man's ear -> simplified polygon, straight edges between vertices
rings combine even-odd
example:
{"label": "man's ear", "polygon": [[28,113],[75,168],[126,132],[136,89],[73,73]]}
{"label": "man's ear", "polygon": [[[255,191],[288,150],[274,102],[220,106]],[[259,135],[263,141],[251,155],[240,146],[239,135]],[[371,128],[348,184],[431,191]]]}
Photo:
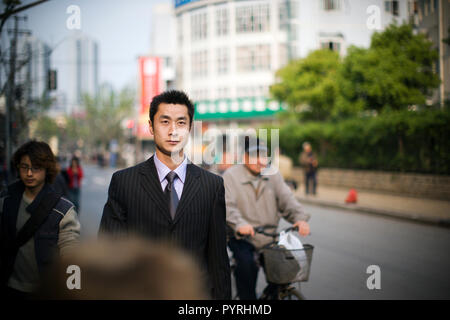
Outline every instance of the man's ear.
{"label": "man's ear", "polygon": [[150,120],[148,121],[149,125],[149,130],[152,136],[153,134],[154,136],[152,121]]}

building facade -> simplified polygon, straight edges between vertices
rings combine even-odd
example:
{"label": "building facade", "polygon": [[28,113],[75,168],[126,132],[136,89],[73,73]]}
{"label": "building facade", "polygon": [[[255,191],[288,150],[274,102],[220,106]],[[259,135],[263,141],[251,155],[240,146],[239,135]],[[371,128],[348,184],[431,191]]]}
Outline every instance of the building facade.
{"label": "building facade", "polygon": [[197,120],[246,119],[270,116],[281,108],[278,103],[268,101],[269,87],[274,81],[275,72],[288,62],[288,29],[289,21],[287,5],[293,1],[278,0],[242,1],[176,1],[175,6],[177,39],[176,62],[176,87],[186,90],[196,103],[196,116]]}
{"label": "building facade", "polygon": [[100,55],[98,42],[86,35],[81,33],[76,33],[63,40],[52,55],[56,59],[54,64],[58,74],[58,86],[57,91],[52,94],[56,97],[57,105],[53,107],[59,110],[64,110],[66,114],[78,113],[82,111],[82,101],[84,93],[93,96],[99,93],[99,67],[100,63],[99,61]]}
{"label": "building facade", "polygon": [[[438,89],[434,93],[429,103],[434,104],[439,103],[442,107],[446,101],[450,101],[450,45],[449,41],[450,33],[450,0],[420,0],[416,2],[416,8],[415,25],[418,32],[423,33],[427,36],[429,40],[433,42],[434,48],[438,50],[439,54],[439,58],[435,62],[435,71],[439,76],[441,83]],[[442,40],[447,39],[447,42]]]}
{"label": "building facade", "polygon": [[365,48],[369,47],[372,34],[375,32],[384,30],[387,26],[395,22],[401,24],[409,21],[411,8],[408,0],[391,1],[379,0],[319,0],[309,1],[303,0],[298,2],[297,10],[296,31],[295,37],[297,41],[297,48],[295,56],[301,58],[307,56],[310,52],[318,49],[325,48],[337,51],[342,55],[346,55],[347,48],[352,45]]}
{"label": "building facade", "polygon": [[196,103],[196,119],[214,122],[253,121],[260,119],[271,119],[275,113],[283,109],[283,105],[269,99],[269,88],[275,81],[275,72],[287,64],[289,60],[306,57],[311,51],[325,48],[337,51],[344,56],[350,45],[368,47],[373,33],[382,30],[395,21],[400,24],[409,21],[411,5],[409,0],[392,1],[374,0],[198,0],[176,0],[175,5],[177,44],[176,57],[176,87],[186,90]]}

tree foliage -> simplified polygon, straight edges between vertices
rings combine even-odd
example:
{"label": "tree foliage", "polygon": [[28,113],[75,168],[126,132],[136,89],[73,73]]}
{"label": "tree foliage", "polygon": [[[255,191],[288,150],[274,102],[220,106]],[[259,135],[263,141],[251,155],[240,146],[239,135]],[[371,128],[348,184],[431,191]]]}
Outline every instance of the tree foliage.
{"label": "tree foliage", "polygon": [[303,142],[307,141],[311,143],[314,149],[318,154],[320,166],[339,168],[425,173],[450,175],[450,141],[448,137],[450,133],[450,110],[421,110],[416,112],[412,111],[396,111],[384,112],[376,116],[353,117],[335,122],[312,121],[301,125],[296,122],[290,122],[281,127],[279,133],[280,149],[298,165],[298,157],[302,149]]}
{"label": "tree foliage", "polygon": [[336,74],[339,64],[339,55],[335,52],[328,50],[319,50],[311,53],[305,59],[295,60],[277,72],[277,76],[281,81],[271,86],[270,90],[272,95],[278,100],[287,102],[291,111],[296,112],[302,110],[302,118],[310,120],[324,120],[333,112],[337,91]]}
{"label": "tree foliage", "polygon": [[108,148],[110,141],[114,139],[119,142],[123,141],[124,135],[124,130],[122,124],[123,120],[133,116],[133,111],[135,95],[134,91],[127,87],[118,93],[107,89],[102,89],[98,95],[94,97],[86,94],[83,98],[84,114],[67,116],[59,123],[54,119],[44,115],[37,118],[37,127],[35,133],[36,137],[47,141],[53,136],[58,136],[61,149],[72,151],[78,148],[77,143],[80,139],[86,147],[90,149],[103,148]]}
{"label": "tree foliage", "polygon": [[135,96],[134,92],[130,88],[125,88],[119,93],[106,89],[101,91],[99,95],[93,97],[86,95],[82,98],[86,113],[86,121],[85,125],[89,128],[89,135],[87,138],[91,145],[96,146],[102,146],[107,147],[110,141],[114,139],[118,141],[122,141],[124,136],[123,129],[121,125],[122,121],[128,117],[132,116]]}
{"label": "tree foliage", "polygon": [[381,111],[385,109],[398,110],[403,110],[412,105],[424,105],[427,97],[431,94],[431,90],[439,86],[439,79],[433,70],[433,64],[438,57],[437,51],[432,48],[432,43],[426,39],[423,34],[414,35],[410,25],[391,25],[384,31],[380,33],[373,33],[370,49],[364,49],[353,47],[349,48],[348,54],[344,60],[339,73],[339,88],[340,96],[337,107],[340,111],[373,110]]}
{"label": "tree foliage", "polygon": [[290,112],[300,116],[304,120],[324,120],[349,117],[367,110],[404,110],[413,105],[424,105],[428,96],[439,84],[439,77],[434,71],[434,63],[438,57],[437,51],[432,48],[432,43],[422,34],[413,34],[411,25],[400,25],[392,24],[382,32],[373,34],[369,48],[350,47],[345,58],[341,60],[337,53],[327,50],[320,50],[310,53],[306,58],[293,61],[277,72],[278,82],[272,86],[270,92],[274,98],[288,103]]}

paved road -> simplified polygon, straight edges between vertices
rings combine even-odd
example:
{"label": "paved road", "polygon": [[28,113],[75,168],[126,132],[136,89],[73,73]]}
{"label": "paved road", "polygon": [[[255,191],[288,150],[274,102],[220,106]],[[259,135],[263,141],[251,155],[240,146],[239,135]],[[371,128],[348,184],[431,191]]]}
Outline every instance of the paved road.
{"label": "paved road", "polygon": [[[315,246],[311,272],[309,282],[301,284],[301,290],[308,299],[450,299],[450,230],[443,228],[380,217],[342,210],[305,205],[306,210],[312,215],[310,222],[312,233],[305,241]],[[83,182],[81,210],[82,236],[87,239],[96,235],[101,217],[102,210],[107,198],[107,190],[113,169],[101,169],[91,166],[85,166],[86,177]],[[370,275],[365,272],[370,265],[379,265],[381,272],[381,290],[369,290],[365,284]],[[264,275],[260,272],[258,291],[260,293],[265,284]]]}

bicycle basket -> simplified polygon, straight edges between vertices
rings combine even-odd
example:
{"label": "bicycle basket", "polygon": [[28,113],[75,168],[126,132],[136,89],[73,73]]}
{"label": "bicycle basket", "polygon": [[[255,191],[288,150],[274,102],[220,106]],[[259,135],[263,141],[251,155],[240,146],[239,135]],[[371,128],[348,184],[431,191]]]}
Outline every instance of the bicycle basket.
{"label": "bicycle basket", "polygon": [[304,249],[294,250],[288,250],[282,246],[275,245],[261,249],[264,261],[265,270],[267,281],[276,284],[285,284],[295,282],[308,281],[314,246],[308,244],[304,244]]}

